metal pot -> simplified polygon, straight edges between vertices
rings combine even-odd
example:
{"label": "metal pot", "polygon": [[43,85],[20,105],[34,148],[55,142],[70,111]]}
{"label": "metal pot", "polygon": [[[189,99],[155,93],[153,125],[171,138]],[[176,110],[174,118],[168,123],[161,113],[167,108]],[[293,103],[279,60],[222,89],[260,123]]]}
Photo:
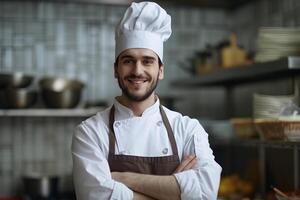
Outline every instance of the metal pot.
{"label": "metal pot", "polygon": [[0,74],[0,89],[5,88],[24,88],[28,86],[32,83],[33,79],[34,79],[33,76],[22,74],[24,73],[16,72],[18,73],[4,74]]}
{"label": "metal pot", "polygon": [[57,197],[58,195],[59,178],[58,176],[40,175],[25,175],[23,178],[24,189],[24,193],[32,198],[44,198]]}
{"label": "metal pot", "polygon": [[40,82],[39,81],[43,100],[47,107],[54,108],[72,108],[77,106],[81,98],[81,93],[84,86],[84,85],[81,81],[77,80],[71,80],[60,78],[43,78]]}
{"label": "metal pot", "polygon": [[1,108],[26,108],[30,107],[36,102],[37,98],[37,92],[35,91],[23,88],[7,88],[9,89],[1,90],[0,93],[0,102]]}

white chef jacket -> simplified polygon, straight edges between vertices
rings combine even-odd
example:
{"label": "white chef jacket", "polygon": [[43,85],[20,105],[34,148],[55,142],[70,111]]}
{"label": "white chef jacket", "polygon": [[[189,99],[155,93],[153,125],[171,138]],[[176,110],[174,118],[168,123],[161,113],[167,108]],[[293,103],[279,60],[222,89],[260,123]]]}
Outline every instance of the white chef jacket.
{"label": "white chef jacket", "polygon": [[[123,184],[112,179],[108,163],[109,143],[109,117],[110,107],[104,111],[100,112],[84,121],[75,129],[72,142],[73,176],[77,200],[128,200],[133,199],[133,191]],[[179,158],[181,160],[188,155],[197,155],[197,163],[194,169],[184,171],[174,174],[180,187],[182,200],[211,200],[216,199],[220,181],[221,167],[214,159],[213,153],[209,145],[208,139],[208,135],[197,120],[187,117],[163,107],[173,131],[177,145]],[[149,157],[158,156],[165,156],[173,154],[167,131],[163,123],[159,110],[159,100],[143,112],[142,116],[134,116],[132,111],[115,100],[114,104],[115,108],[115,121],[113,125],[116,137],[115,152],[117,154],[131,155]]]}

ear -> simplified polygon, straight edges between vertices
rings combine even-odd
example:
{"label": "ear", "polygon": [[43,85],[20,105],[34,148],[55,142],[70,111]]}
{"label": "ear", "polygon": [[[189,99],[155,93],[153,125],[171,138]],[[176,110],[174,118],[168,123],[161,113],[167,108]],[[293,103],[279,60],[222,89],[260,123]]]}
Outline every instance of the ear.
{"label": "ear", "polygon": [[114,65],[114,77],[117,78],[118,78],[117,68],[117,64],[115,62]]}
{"label": "ear", "polygon": [[164,77],[164,65],[163,64],[159,66],[159,77],[158,75],[159,80],[162,80]]}

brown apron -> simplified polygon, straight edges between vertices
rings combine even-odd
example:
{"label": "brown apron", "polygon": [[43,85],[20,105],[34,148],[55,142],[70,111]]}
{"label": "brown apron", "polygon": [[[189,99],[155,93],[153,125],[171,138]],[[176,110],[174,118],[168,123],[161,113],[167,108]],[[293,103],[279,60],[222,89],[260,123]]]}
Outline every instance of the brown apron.
{"label": "brown apron", "polygon": [[175,170],[180,163],[179,159],[178,154],[176,143],[172,129],[165,113],[161,105],[160,106],[160,111],[162,118],[164,124],[167,130],[169,140],[171,144],[173,155],[166,156],[160,157],[146,157],[127,155],[115,155],[115,135],[113,127],[114,119],[114,113],[115,109],[113,105],[110,111],[109,122],[110,133],[109,131],[109,150],[108,161],[110,168],[111,172],[117,171],[120,172],[133,172],[146,174],[159,175],[171,175]]}

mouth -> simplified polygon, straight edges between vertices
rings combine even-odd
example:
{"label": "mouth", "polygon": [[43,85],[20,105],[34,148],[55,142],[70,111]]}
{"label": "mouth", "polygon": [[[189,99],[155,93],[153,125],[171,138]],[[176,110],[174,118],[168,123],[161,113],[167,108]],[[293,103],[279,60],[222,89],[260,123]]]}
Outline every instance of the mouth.
{"label": "mouth", "polygon": [[142,84],[148,81],[146,80],[148,79],[142,78],[144,79],[138,78],[128,78],[128,81],[133,84]]}

